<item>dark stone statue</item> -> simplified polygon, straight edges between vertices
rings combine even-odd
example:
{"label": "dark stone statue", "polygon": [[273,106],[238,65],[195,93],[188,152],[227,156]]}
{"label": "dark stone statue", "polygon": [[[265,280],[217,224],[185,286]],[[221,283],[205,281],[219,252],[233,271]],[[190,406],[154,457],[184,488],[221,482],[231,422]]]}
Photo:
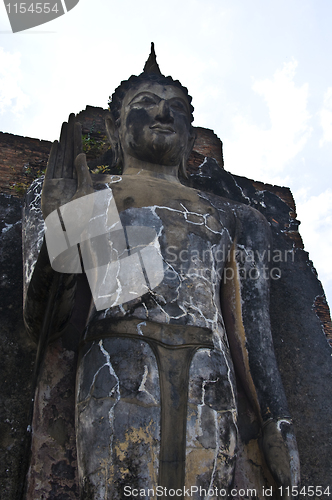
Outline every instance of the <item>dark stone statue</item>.
{"label": "dark stone statue", "polygon": [[76,384],[76,436],[81,499],[121,499],[134,496],[134,489],[144,498],[170,497],[185,498],[188,488],[193,498],[216,498],[226,496],[232,484],[237,454],[237,404],[235,371],[257,415],[262,429],[262,448],[267,465],[282,498],[288,498],[286,489],[299,484],[299,461],[294,431],[276,361],[272,342],[269,311],[270,264],[269,260],[270,230],[266,219],[255,209],[219,196],[186,186],[178,178],[186,175],[186,163],[195,140],[191,101],[187,91],[179,82],[161,74],[152,51],[142,74],[122,83],[113,95],[106,121],[108,136],[120,174],[100,176],[92,182],[82,150],[81,130],[73,115],[63,127],[60,141],[53,144],[42,191],[42,209],[47,232],[26,291],[24,317],[29,333],[44,344],[62,334],[77,302],[81,303],[79,323],[86,325],[80,344]]}

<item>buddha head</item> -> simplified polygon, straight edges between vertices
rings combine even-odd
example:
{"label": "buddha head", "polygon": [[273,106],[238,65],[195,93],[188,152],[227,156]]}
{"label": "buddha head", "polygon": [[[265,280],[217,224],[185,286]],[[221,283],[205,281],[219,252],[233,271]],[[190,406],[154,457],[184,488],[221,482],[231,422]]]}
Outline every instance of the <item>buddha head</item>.
{"label": "buddha head", "polygon": [[116,153],[118,164],[126,165],[126,158],[130,156],[147,163],[173,167],[178,167],[181,174],[186,176],[186,162],[193,146],[195,136],[192,125],[193,117],[193,108],[191,104],[191,99],[186,88],[182,86],[180,82],[162,75],[157,64],[153,44],[151,44],[151,52],[142,72],[139,76],[132,76],[115,90],[110,102],[110,112],[106,119],[106,127],[109,139]]}

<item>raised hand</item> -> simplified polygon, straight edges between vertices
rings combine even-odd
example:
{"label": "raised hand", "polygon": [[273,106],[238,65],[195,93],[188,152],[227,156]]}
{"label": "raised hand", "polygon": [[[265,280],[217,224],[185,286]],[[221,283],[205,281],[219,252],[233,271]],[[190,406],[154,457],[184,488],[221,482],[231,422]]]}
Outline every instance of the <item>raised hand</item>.
{"label": "raised hand", "polygon": [[297,488],[299,484],[300,478],[299,472],[300,468],[299,458],[293,426],[289,419],[281,419],[277,421],[271,419],[264,424],[263,429],[263,448],[265,459],[276,482],[280,496],[284,500],[292,498],[292,487]]}
{"label": "raised hand", "polygon": [[82,131],[81,124],[75,121],[75,114],[71,114],[68,119],[68,123],[63,123],[59,142],[55,141],[52,146],[49,158],[42,191],[42,196],[41,200],[44,219],[53,211],[72,200],[93,192],[92,183],[87,165],[82,143]]}

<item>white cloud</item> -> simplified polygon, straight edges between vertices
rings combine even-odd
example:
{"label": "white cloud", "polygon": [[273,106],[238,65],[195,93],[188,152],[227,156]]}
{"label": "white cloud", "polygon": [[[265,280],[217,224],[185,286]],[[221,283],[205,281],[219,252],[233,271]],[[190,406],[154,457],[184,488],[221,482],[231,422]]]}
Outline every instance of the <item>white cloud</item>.
{"label": "white cloud", "polygon": [[320,141],[319,145],[322,146],[326,142],[332,142],[332,87],[329,87],[324,96],[323,106],[319,113],[320,119],[320,123],[323,130],[323,137]]}
{"label": "white cloud", "polygon": [[282,69],[276,71],[272,78],[259,81],[254,81],[252,89],[264,99],[269,112],[270,124],[269,128],[264,128],[254,123],[252,118],[238,113],[233,119],[232,135],[229,140],[225,139],[225,153],[227,150],[227,167],[234,173],[245,175],[269,182],[275,181],[275,176],[284,170],[290,161],[302,151],[312,131],[309,123],[311,118],[307,110],[308,90],[307,82],[300,87],[295,86],[294,78],[296,72],[297,62],[294,60],[284,64]]}
{"label": "white cloud", "polygon": [[19,52],[12,53],[6,52],[0,46],[0,113],[2,114],[7,111],[13,112],[16,115],[21,115],[23,109],[27,107],[30,101],[28,97],[21,88],[20,83],[22,78],[20,66],[21,56]]}

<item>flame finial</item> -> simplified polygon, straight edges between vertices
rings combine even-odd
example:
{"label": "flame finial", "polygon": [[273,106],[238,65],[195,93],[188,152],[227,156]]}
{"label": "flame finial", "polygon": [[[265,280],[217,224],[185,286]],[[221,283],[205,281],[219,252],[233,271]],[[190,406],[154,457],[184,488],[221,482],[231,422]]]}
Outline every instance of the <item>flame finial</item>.
{"label": "flame finial", "polygon": [[149,74],[162,75],[160,69],[156,60],[156,56],[154,48],[154,42],[151,42],[151,51],[149,56],[145,64],[143,71],[143,73]]}

